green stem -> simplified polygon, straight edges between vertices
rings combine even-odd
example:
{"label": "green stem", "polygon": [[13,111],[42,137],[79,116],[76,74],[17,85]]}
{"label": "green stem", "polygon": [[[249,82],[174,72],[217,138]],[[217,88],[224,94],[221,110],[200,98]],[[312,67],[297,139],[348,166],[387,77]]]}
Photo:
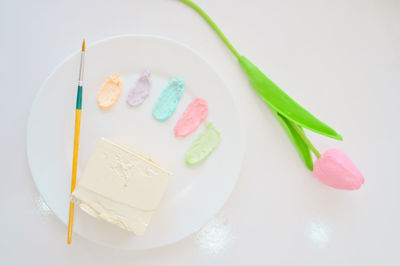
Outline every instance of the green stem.
{"label": "green stem", "polygon": [[240,56],[240,55],[237,51],[225,36],[219,28],[210,17],[206,14],[204,10],[203,10],[196,4],[189,0],[179,0],[192,8],[202,16],[208,23],[219,36],[231,51],[235,56],[237,58],[241,57]]}
{"label": "green stem", "polygon": [[316,156],[318,158],[322,157],[321,156],[320,152],[319,152],[307,137],[304,132],[297,124],[288,119],[287,119],[291,124],[296,131],[303,140],[305,143]]}

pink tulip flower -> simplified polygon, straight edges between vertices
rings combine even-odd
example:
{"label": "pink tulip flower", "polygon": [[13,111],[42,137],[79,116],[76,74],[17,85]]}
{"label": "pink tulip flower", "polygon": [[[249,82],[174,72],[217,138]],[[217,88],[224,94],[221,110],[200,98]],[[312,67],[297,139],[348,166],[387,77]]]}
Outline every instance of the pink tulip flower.
{"label": "pink tulip flower", "polygon": [[316,177],[325,184],[332,187],[337,189],[350,190],[354,190],[359,189],[364,182],[364,177],[352,161],[348,158],[346,154],[341,151],[337,149],[329,149],[319,158],[315,162],[313,171]]}

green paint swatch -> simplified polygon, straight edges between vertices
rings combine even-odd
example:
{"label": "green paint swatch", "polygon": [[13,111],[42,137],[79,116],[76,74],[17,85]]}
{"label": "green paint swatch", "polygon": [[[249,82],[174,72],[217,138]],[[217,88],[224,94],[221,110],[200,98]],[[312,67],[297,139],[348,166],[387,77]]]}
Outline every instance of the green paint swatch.
{"label": "green paint swatch", "polygon": [[216,147],[219,143],[221,141],[221,137],[219,132],[211,122],[208,122],[205,129],[202,131],[192,144],[188,151],[187,151],[185,156],[185,160],[188,165],[194,165],[199,163],[206,159]]}

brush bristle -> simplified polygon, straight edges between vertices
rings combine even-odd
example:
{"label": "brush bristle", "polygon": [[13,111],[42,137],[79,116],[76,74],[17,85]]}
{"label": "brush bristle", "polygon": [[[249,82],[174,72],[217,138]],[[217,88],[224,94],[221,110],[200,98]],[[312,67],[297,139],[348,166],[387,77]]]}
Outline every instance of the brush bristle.
{"label": "brush bristle", "polygon": [[82,52],[86,51],[85,50],[85,39],[83,39],[82,48]]}

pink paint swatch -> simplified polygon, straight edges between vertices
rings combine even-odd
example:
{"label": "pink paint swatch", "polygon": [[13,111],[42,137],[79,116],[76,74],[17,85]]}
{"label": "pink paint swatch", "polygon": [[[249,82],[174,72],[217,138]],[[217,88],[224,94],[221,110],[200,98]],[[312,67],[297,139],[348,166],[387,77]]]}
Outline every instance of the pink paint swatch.
{"label": "pink paint swatch", "polygon": [[185,137],[197,129],[200,124],[205,120],[208,114],[208,103],[203,99],[199,98],[195,98],[188,106],[174,128],[174,133],[176,137]]}

